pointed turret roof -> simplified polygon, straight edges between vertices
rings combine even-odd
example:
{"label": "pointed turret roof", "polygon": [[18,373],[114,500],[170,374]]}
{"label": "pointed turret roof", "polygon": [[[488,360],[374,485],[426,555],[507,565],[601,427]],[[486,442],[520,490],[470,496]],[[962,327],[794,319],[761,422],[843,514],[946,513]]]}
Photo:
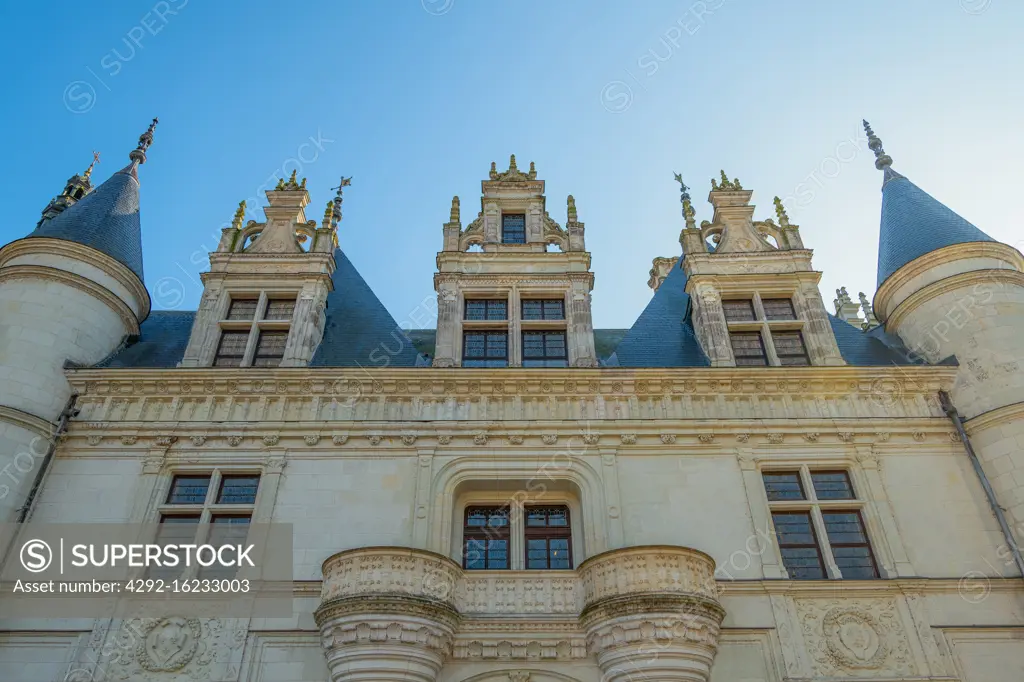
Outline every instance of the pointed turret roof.
{"label": "pointed turret roof", "polygon": [[954,244],[989,241],[997,241],[891,168],[892,160],[884,151],[881,142],[865,120],[864,124],[870,147],[876,155],[875,167],[884,172],[877,269],[877,285],[881,286],[884,281],[906,264],[928,253]]}
{"label": "pointed turret roof", "polygon": [[40,224],[27,238],[43,237],[72,241],[105,253],[130,269],[140,280],[144,281],[139,204],[139,183],[136,166],[145,162],[145,152],[152,142],[156,119],[140,138],[138,147],[129,154],[130,163],[64,211]]}

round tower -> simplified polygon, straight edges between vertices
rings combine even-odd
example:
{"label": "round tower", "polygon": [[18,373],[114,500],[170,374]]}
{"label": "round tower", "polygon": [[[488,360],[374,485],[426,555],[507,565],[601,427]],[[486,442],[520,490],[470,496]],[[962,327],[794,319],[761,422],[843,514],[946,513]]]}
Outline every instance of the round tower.
{"label": "round tower", "polygon": [[44,461],[56,425],[71,393],[63,371],[67,365],[93,365],[114,352],[128,335],[136,335],[150,308],[150,298],[144,286],[137,169],[146,159],[146,152],[153,139],[156,118],[129,156],[131,163],[93,190],[90,180],[93,165],[83,174],[72,177],[63,193],[49,203],[36,229],[30,235],[0,248],[0,522],[16,521]]}
{"label": "round tower", "polygon": [[888,333],[896,333],[914,356],[934,364],[954,356],[960,368],[950,398],[964,419],[966,430],[1020,545],[1024,537],[1024,322],[1024,256],[1015,248],[998,242],[896,172],[879,139],[865,121],[869,144],[876,157],[876,167],[884,172],[877,282],[873,311]]}

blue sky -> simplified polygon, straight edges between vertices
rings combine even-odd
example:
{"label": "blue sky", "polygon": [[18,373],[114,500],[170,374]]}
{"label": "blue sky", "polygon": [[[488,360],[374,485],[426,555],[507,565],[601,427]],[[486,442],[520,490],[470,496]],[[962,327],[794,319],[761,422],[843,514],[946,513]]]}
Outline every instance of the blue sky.
{"label": "blue sky", "polygon": [[671,172],[680,171],[694,191],[698,220],[711,218],[705,194],[721,167],[753,191],[759,219],[772,215],[771,197],[784,196],[823,277],[822,290],[829,307],[837,286],[873,293],[881,180],[860,129],[861,117],[870,120],[899,171],[997,239],[1020,246],[1024,241],[1017,199],[1024,183],[1021,87],[1024,3],[1001,0],[866,0],[854,3],[655,0],[627,3],[431,0],[293,3],[253,1],[150,0],[127,3],[6,3],[0,11],[5,88],[0,122],[6,132],[2,184],[8,217],[0,227],[0,243],[30,233],[47,201],[100,150],[99,181],[126,164],[129,151],[154,114],[161,120],[141,178],[146,280],[157,308],[194,309],[201,293],[198,275],[238,203],[297,167],[312,194],[310,217],[318,219],[340,175],[353,176],[340,231],[340,244],[397,320],[406,322],[432,290],[434,259],[453,194],[462,197],[464,224],[476,215],[480,186],[493,159],[503,170],[512,152],[523,167],[535,160],[553,218],[564,223],[566,194],[574,194],[593,258],[595,326],[628,327],[651,298],[646,283],[652,257],[678,254],[679,202]]}

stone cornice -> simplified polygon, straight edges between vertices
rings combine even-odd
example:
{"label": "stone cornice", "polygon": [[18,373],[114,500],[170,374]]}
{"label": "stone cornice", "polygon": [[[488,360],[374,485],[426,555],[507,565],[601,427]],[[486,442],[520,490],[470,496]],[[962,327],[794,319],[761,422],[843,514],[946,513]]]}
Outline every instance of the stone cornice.
{"label": "stone cornice", "polygon": [[1024,271],[1024,256],[1011,246],[997,242],[969,242],[944,247],[923,255],[906,264],[888,277],[876,291],[873,302],[873,310],[879,321],[885,323],[889,315],[890,298],[906,284],[931,269],[951,261],[973,258],[989,258],[1002,260],[1018,271]]}
{"label": "stone cornice", "polygon": [[1001,284],[1006,283],[1024,288],[1024,273],[1018,271],[1006,269],[985,269],[956,274],[932,283],[913,293],[898,304],[896,308],[887,318],[885,324],[893,329],[897,329],[906,317],[924,303],[946,293],[972,286],[977,286],[983,284]]}
{"label": "stone cornice", "polygon": [[[48,238],[26,238],[8,244],[0,249],[0,273],[15,269],[5,264],[20,256],[41,253],[77,260],[102,270],[121,284],[133,295],[140,306],[140,310],[137,318],[125,302],[121,302],[121,306],[129,310],[137,332],[138,325],[149,316],[151,305],[151,300],[147,289],[139,277],[126,266],[101,251],[67,240]],[[121,301],[119,297],[107,289],[79,275],[75,275],[103,291],[109,296]],[[67,271],[60,271],[70,275],[75,274]]]}
{"label": "stone cornice", "polygon": [[[129,306],[119,297],[108,289],[81,275],[64,270],[47,266],[33,265],[9,265],[0,269],[0,283],[10,280],[23,278],[38,279],[57,282],[80,290],[100,300],[113,310],[121,319],[129,334],[136,335],[140,332],[139,320]],[[148,305],[148,294],[142,300]]]}
{"label": "stone cornice", "polygon": [[54,432],[54,425],[47,420],[15,408],[0,405],[0,422],[4,422],[16,425],[36,433],[46,438],[50,438]]}
{"label": "stone cornice", "polygon": [[971,436],[993,427],[1012,422],[1024,421],[1024,401],[1004,406],[979,414],[964,422],[965,429]]}

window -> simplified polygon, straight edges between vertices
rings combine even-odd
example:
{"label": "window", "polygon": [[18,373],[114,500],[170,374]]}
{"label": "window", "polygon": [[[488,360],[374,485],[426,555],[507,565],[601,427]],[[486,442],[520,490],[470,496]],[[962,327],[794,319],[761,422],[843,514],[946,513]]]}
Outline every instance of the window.
{"label": "window", "polygon": [[267,305],[267,309],[265,317],[266,320],[289,320],[292,318],[295,306],[295,299],[270,299]]}
{"label": "window", "polygon": [[735,359],[736,366],[767,366],[768,362],[763,341],[760,332],[730,332],[730,339]]}
{"label": "window", "polygon": [[252,363],[253,367],[275,367],[279,366],[284,355],[284,351],[288,335],[288,331],[260,331]]}
{"label": "window", "polygon": [[221,336],[215,356],[213,365],[219,367],[240,367],[244,358],[249,336],[249,331],[223,331]]}
{"label": "window", "polygon": [[526,242],[525,233],[525,214],[502,214],[502,243],[509,244],[522,244]]}
{"label": "window", "polygon": [[722,305],[726,320],[732,322],[755,321],[756,317],[752,300],[723,300]]}
{"label": "window", "polygon": [[564,301],[561,299],[540,299],[536,300],[522,300],[522,320],[565,320],[564,307]]}
{"label": "window", "polygon": [[526,569],[568,569],[572,568],[571,551],[571,534],[568,508],[563,506],[556,507],[525,507]]}
{"label": "window", "polygon": [[545,331],[541,332],[523,332],[522,363],[523,367],[568,367],[566,345],[566,336],[564,331],[551,332]]}
{"label": "window", "polygon": [[796,320],[796,315],[791,299],[777,298],[775,299],[762,299],[762,305],[766,319],[770,321],[787,320]]}
{"label": "window", "polygon": [[[260,479],[259,474],[223,474],[218,470],[209,473],[176,475],[172,480],[166,501],[160,508],[160,519],[156,542],[163,545],[198,544],[210,544],[216,547],[225,544],[242,544],[246,538],[256,500]],[[148,577],[169,579],[182,576],[186,572],[204,577],[230,577],[236,570],[216,566],[205,568],[194,565],[188,569],[184,568],[184,551],[179,556],[181,566],[149,569]]]}
{"label": "window", "polygon": [[811,364],[803,340],[802,333],[798,331],[772,331],[772,338],[779,361],[781,366],[807,366]]}
{"label": "window", "polygon": [[281,364],[296,304],[295,298],[269,297],[264,293],[259,298],[242,296],[231,298],[225,319],[220,322],[221,334],[212,363],[214,367],[275,367]]}
{"label": "window", "polygon": [[504,367],[508,365],[508,335],[506,331],[484,331],[478,332],[466,331],[464,337],[462,367]]}
{"label": "window", "polygon": [[473,321],[484,320],[507,320],[507,302],[503,299],[471,299],[465,301],[465,319]]}
{"label": "window", "polygon": [[[522,507],[520,503],[514,501],[500,506],[470,506],[465,509],[462,548],[462,566],[468,570],[510,570],[514,565],[527,570],[569,570],[573,568],[572,549],[572,533],[568,506],[560,505]],[[514,551],[521,558],[521,562],[512,556]]]}
{"label": "window", "polygon": [[465,514],[463,541],[463,568],[468,570],[509,569],[510,534],[509,507],[467,507]]}
{"label": "window", "polygon": [[857,500],[848,471],[842,470],[811,470],[806,466],[794,471],[763,471],[764,485],[783,563],[791,579],[824,579],[828,578],[867,579],[879,578],[879,574],[867,535],[861,509],[863,504]]}
{"label": "window", "polygon": [[233,321],[250,321],[254,319],[259,300],[255,298],[240,298],[231,300],[228,312],[226,319]]}

